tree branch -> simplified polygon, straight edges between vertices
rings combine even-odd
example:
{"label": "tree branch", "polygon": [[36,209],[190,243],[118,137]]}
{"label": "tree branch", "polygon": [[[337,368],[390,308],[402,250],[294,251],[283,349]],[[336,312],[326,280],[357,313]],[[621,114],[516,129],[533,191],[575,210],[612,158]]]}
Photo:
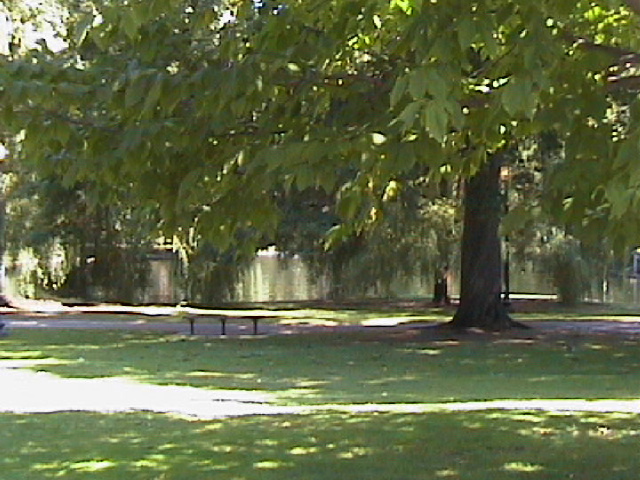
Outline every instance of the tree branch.
{"label": "tree branch", "polygon": [[22,115],[20,114],[29,115],[33,115],[34,111],[37,114],[43,115],[45,119],[48,117],[58,119],[71,125],[75,125],[80,127],[91,128],[112,132],[117,132],[118,130],[114,125],[110,125],[98,123],[92,121],[79,118],[75,118],[65,113],[49,109],[42,109],[34,107],[24,107],[21,109],[17,109],[12,111],[13,114]]}
{"label": "tree branch", "polygon": [[607,90],[612,91],[624,90],[627,91],[636,91],[640,90],[640,76],[628,76],[624,77],[612,77],[608,79]]}
{"label": "tree branch", "polygon": [[562,36],[568,41],[572,43],[577,47],[587,50],[601,52],[610,56],[616,60],[616,65],[621,65],[640,64],[640,53],[631,49],[622,47],[598,43],[588,38],[581,36],[576,36],[569,32],[564,32]]}
{"label": "tree branch", "polygon": [[640,0],[624,0],[624,2],[632,12],[633,12],[637,15],[640,16]]}

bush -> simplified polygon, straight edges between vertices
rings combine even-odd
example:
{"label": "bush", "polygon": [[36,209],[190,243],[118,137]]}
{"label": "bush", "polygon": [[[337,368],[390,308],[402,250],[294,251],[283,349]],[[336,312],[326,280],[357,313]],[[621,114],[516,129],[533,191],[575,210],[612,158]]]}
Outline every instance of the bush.
{"label": "bush", "polygon": [[560,302],[565,304],[574,305],[583,300],[585,295],[589,290],[589,264],[584,258],[580,242],[569,235],[563,234],[555,237],[544,246],[542,253],[542,262],[545,269],[550,274]]}

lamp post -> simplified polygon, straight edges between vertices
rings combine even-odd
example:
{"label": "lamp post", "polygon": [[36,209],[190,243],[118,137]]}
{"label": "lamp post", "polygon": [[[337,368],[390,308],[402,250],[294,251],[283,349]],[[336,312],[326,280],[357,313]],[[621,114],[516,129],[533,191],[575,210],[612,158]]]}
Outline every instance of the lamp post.
{"label": "lamp post", "polygon": [[[504,288],[502,301],[505,306],[511,306],[510,291],[510,262],[509,239],[508,235],[505,235],[504,240],[504,251],[503,274],[503,284]],[[508,214],[509,210],[509,190],[511,175],[511,167],[508,165],[503,165],[500,170],[500,177],[502,185],[503,195],[504,215]]]}

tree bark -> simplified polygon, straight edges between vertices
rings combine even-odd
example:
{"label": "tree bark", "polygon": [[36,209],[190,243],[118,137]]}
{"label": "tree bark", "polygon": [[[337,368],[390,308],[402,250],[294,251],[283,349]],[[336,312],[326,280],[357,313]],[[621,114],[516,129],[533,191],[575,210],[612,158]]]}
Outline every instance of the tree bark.
{"label": "tree bark", "polygon": [[634,12],[635,14],[640,15],[640,0],[624,0],[624,3],[628,6],[630,10]]}
{"label": "tree bark", "polygon": [[464,217],[462,239],[460,301],[457,311],[449,325],[457,329],[479,328],[484,330],[499,331],[523,325],[512,320],[501,300],[502,272],[501,240],[499,234],[499,227],[502,214],[502,202],[500,188],[500,168],[502,164],[502,154],[494,154],[466,184],[464,203]]}

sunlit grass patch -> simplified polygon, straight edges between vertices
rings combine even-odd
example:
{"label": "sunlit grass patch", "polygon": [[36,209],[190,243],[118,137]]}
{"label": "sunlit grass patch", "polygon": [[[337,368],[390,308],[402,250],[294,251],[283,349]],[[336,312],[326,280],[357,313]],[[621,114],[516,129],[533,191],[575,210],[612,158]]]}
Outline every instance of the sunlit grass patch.
{"label": "sunlit grass patch", "polygon": [[526,463],[520,462],[507,462],[503,467],[504,471],[519,473],[528,473],[539,472],[544,470],[544,466],[537,464]]}

